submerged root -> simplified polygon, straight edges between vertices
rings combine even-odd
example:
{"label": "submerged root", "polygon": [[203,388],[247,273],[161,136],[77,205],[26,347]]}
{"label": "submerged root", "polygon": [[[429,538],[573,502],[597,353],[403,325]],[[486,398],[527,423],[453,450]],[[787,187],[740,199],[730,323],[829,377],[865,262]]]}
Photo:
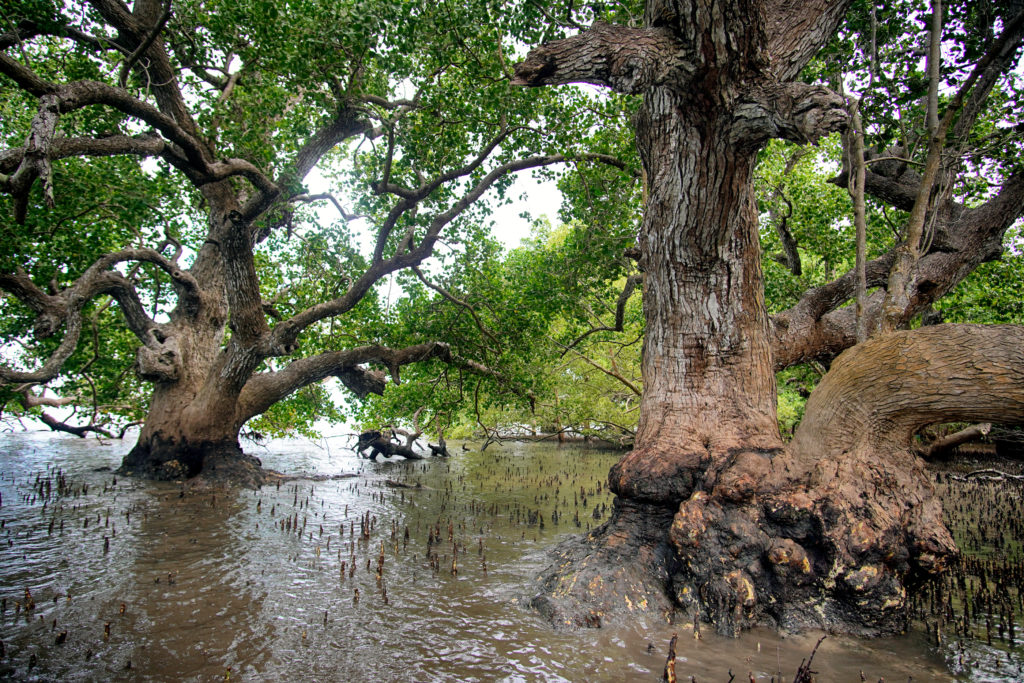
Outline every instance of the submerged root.
{"label": "submerged root", "polygon": [[674,568],[674,557],[666,541],[672,514],[670,509],[616,499],[611,520],[584,536],[571,538],[552,550],[553,562],[539,577],[540,591],[526,602],[538,611],[557,628],[596,628],[608,623],[653,614],[670,622],[675,608],[665,591]]}
{"label": "submerged root", "polygon": [[282,474],[263,469],[260,459],[243,452],[234,439],[185,443],[172,438],[153,437],[145,442],[140,442],[125,457],[117,473],[160,481],[188,481],[191,486],[234,486],[255,488],[282,480]]}

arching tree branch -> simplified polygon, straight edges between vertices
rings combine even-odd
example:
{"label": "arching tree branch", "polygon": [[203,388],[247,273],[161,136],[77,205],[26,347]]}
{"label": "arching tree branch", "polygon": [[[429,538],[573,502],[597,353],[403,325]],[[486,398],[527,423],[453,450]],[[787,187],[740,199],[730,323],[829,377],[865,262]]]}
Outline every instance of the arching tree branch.
{"label": "arching tree branch", "polygon": [[639,93],[650,87],[666,84],[683,89],[696,72],[694,46],[686,45],[667,28],[633,28],[611,25],[597,20],[590,28],[564,40],[552,41],[533,49],[524,61],[516,64],[512,85],[536,87],[582,82],[609,87],[624,94]]}
{"label": "arching tree branch", "polygon": [[58,348],[38,371],[30,372],[16,371],[0,366],[0,381],[44,383],[57,376],[63,364],[73,352],[80,336],[82,307],[92,298],[105,294],[117,299],[129,328],[152,353],[165,353],[164,341],[156,323],[147,315],[138,294],[130,281],[112,268],[118,264],[129,261],[152,263],[166,272],[175,284],[184,311],[194,310],[198,306],[200,291],[195,277],[180,269],[176,263],[152,249],[128,249],[101,257],[70,286],[58,294],[51,296],[35,285],[26,273],[0,274],[0,287],[13,295],[36,313],[35,334],[38,339],[52,335],[61,325],[65,325],[65,336]]}
{"label": "arching tree branch", "polygon": [[65,335],[58,347],[37,371],[23,371],[13,370],[0,364],[0,382],[13,383],[45,383],[56,377],[64,363],[73,353],[80,337],[82,322],[80,311],[72,310],[64,317]]}
{"label": "arching tree branch", "polygon": [[502,379],[500,374],[484,365],[461,357],[454,353],[449,345],[439,342],[426,342],[394,350],[380,345],[370,345],[340,351],[328,352],[294,361],[279,371],[254,375],[245,385],[239,399],[239,424],[265,411],[272,405],[299,389],[332,376],[337,376],[349,388],[362,397],[371,392],[383,394],[384,377],[362,366],[373,363],[385,367],[396,385],[400,380],[400,368],[404,365],[436,359],[481,375]]}

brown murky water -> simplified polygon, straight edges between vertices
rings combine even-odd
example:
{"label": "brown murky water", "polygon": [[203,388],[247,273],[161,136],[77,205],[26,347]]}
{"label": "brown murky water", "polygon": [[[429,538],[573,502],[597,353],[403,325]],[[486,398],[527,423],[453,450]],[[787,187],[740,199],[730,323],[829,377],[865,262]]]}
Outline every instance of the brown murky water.
{"label": "brown murky water", "polygon": [[[511,445],[419,462],[369,462],[358,460],[335,439],[329,449],[305,442],[275,442],[268,448],[250,448],[270,467],[287,472],[356,475],[341,480],[303,480],[257,491],[222,491],[182,496],[181,486],[138,482],[96,468],[115,468],[128,444],[109,445],[46,434],[0,435],[0,641],[0,677],[47,681],[139,680],[350,681],[659,681],[670,637],[679,632],[677,668],[681,680],[742,681],[789,680],[817,641],[818,633],[784,637],[762,630],[730,641],[705,630],[701,641],[692,638],[692,626],[643,622],[568,633],[554,631],[518,603],[545,562],[543,551],[566,534],[584,531],[605,519],[611,501],[603,483],[616,454],[534,445]],[[871,642],[830,636],[820,647],[813,664],[821,681],[888,680],[941,681],[955,678],[922,632]],[[1007,659],[988,680],[1017,679],[1016,660]],[[27,589],[35,606],[26,610]]]}

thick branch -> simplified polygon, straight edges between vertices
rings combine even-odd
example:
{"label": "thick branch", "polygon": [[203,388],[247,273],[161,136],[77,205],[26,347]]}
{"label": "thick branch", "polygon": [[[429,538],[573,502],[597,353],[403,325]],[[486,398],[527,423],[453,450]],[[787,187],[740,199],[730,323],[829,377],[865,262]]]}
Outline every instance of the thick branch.
{"label": "thick branch", "polygon": [[66,329],[64,338],[58,348],[38,371],[22,372],[0,367],[0,382],[44,383],[57,376],[63,364],[76,348],[81,329],[81,310],[87,301],[103,293],[114,297],[120,305],[129,329],[147,346],[154,347],[154,351],[161,351],[161,342],[153,333],[157,326],[147,314],[135,289],[125,277],[112,269],[115,265],[127,261],[149,262],[163,269],[171,278],[186,308],[195,308],[200,294],[198,284],[192,275],[180,269],[177,264],[151,249],[131,249],[102,256],[78,278],[73,285],[57,295],[47,295],[23,272],[0,275],[0,287],[12,294],[37,313],[35,335],[40,338],[52,335],[63,323]]}
{"label": "thick branch", "polygon": [[[172,154],[165,152],[164,156],[182,170],[197,187],[234,176],[246,177],[259,191],[257,198],[261,206],[276,197],[279,191],[278,186],[251,163],[241,159],[213,160],[206,145],[190,131],[191,126],[185,127],[153,106],[134,97],[127,90],[95,81],[78,81],[63,85],[57,85],[47,82],[5,55],[0,54],[0,72],[9,75],[25,90],[45,100],[42,104],[61,114],[93,105],[108,106],[127,115],[138,119],[156,129],[181,150]],[[3,183],[3,189],[8,192],[10,180]],[[103,146],[92,143],[97,150],[102,150]],[[130,148],[129,153],[137,153]]]}
{"label": "thick branch", "polygon": [[[118,0],[90,0],[90,4],[94,6],[108,23],[119,31],[119,37],[127,48],[134,51],[148,41],[150,45],[139,51],[148,58],[147,72],[148,78],[146,86],[153,94],[160,110],[172,119],[176,125],[193,137],[198,137],[197,128],[177,84],[177,74],[164,47],[159,30],[152,30],[160,26],[162,6],[159,0],[137,0],[134,4],[134,15],[130,13],[125,5]],[[209,150],[203,145],[204,152],[209,155]]]}
{"label": "thick branch", "polygon": [[[997,195],[977,208],[966,209],[950,201],[940,208],[930,251],[920,258],[906,304],[901,313],[901,322],[907,322],[953,288],[982,263],[1000,257],[1004,233],[1024,212],[1024,173],[1017,173],[1007,180]],[[773,361],[777,369],[814,359],[828,359],[856,343],[856,322],[853,307],[838,308],[855,296],[856,277],[852,270],[831,283],[808,291],[795,306],[772,317],[771,337]],[[866,288],[884,287],[895,256],[895,249],[866,264]],[[879,314],[884,293],[877,292],[866,299],[864,315],[869,327]]]}
{"label": "thick branch", "polygon": [[395,383],[400,382],[400,366],[435,359],[484,375],[501,378],[495,371],[480,364],[457,356],[448,345],[440,342],[427,342],[399,349],[392,349],[377,344],[321,354],[294,361],[280,371],[255,375],[247,382],[240,395],[238,413],[239,424],[252,417],[260,414],[298,389],[332,376],[337,376],[351,389],[363,397],[368,392],[383,393],[384,385],[381,376],[375,376],[360,366],[370,363],[384,365]]}
{"label": "thick branch", "polygon": [[107,430],[93,424],[82,426],[71,425],[58,419],[44,411],[40,416],[40,420],[52,430],[72,434],[81,438],[85,438],[87,434],[91,432],[100,434],[108,438],[113,438],[113,435]]}
{"label": "thick branch", "polygon": [[118,83],[122,88],[126,86],[128,77],[133,66],[144,53],[151,47],[170,18],[171,12],[170,1],[168,0],[165,10],[148,34],[128,57],[122,67],[119,73]]}
{"label": "thick branch", "polygon": [[74,352],[81,332],[82,320],[79,310],[72,310],[65,316],[65,336],[61,343],[51,356],[45,361],[42,367],[34,371],[22,371],[12,370],[0,364],[0,382],[11,383],[45,383],[56,377],[64,363]]}
{"label": "thick branch", "polygon": [[792,442],[792,451],[820,458],[821,453],[844,453],[865,445],[892,448],[893,443],[907,448],[914,433],[927,424],[965,420],[1015,423],[1024,420],[1024,327],[1003,325],[935,325],[872,339],[842,355],[812,394],[802,422]]}
{"label": "thick branch", "polygon": [[619,92],[629,94],[638,93],[655,86],[666,84],[684,88],[696,71],[694,48],[683,44],[668,28],[633,28],[611,25],[597,20],[589,29],[566,39],[543,44],[531,51],[523,62],[515,65],[512,85],[535,87],[580,82],[609,87]]}
{"label": "thick branch", "polygon": [[[51,141],[48,154],[50,160],[81,156],[108,156],[125,155],[148,156],[168,156],[174,153],[158,134],[143,134],[135,136],[114,135],[102,138],[66,138],[60,137]],[[11,173],[20,165],[25,154],[25,147],[0,151],[0,173]],[[181,157],[173,157],[175,162],[182,163]]]}
{"label": "thick branch", "polygon": [[15,200],[15,221],[22,224],[26,218],[29,190],[37,178],[42,180],[44,198],[49,206],[53,206],[54,202],[51,165],[49,155],[49,150],[59,117],[58,111],[59,107],[57,97],[53,94],[46,94],[40,98],[39,108],[33,120],[20,163],[16,171],[8,178],[0,176],[0,190],[11,194]]}
{"label": "thick branch", "polygon": [[779,81],[785,82],[796,78],[814,55],[830,40],[845,17],[852,0],[764,0],[764,15],[767,22],[765,33],[768,43],[767,51],[770,61],[770,70]]}
{"label": "thick branch", "polygon": [[14,390],[21,395],[20,402],[26,409],[34,407],[63,407],[74,403],[78,400],[75,396],[63,397],[51,397],[45,395],[45,387],[39,395],[31,393],[31,385],[25,385]]}
{"label": "thick branch", "polygon": [[776,83],[745,93],[745,97],[735,106],[733,136],[735,143],[759,146],[769,138],[781,138],[800,144],[815,143],[822,137],[847,128],[849,118],[844,99],[827,88],[796,82]]}
{"label": "thick branch", "polygon": [[86,270],[69,291],[69,299],[86,299],[101,291],[100,287],[110,282],[101,279],[101,274],[110,275],[108,271],[116,265],[128,261],[147,262],[157,266],[171,278],[182,297],[187,299],[186,306],[195,306],[200,295],[200,285],[190,273],[181,269],[176,262],[169,259],[154,249],[141,248],[137,249],[128,249],[102,256]]}
{"label": "thick branch", "polygon": [[61,325],[66,314],[66,304],[61,297],[48,294],[36,285],[24,270],[19,268],[14,274],[6,274],[0,273],[0,288],[11,294],[34,312],[37,316],[34,333],[37,338],[45,338],[53,334]]}

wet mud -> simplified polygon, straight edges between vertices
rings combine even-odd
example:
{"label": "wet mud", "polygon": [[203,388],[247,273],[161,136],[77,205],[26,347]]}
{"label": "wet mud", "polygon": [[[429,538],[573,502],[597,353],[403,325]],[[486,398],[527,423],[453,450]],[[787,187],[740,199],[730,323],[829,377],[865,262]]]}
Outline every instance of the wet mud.
{"label": "wet mud", "polygon": [[[724,639],[678,612],[577,630],[557,631],[523,601],[537,592],[537,579],[558,544],[595,529],[612,517],[613,500],[604,482],[618,454],[533,444],[458,453],[444,460],[368,462],[332,442],[278,442],[254,452],[268,468],[309,478],[282,481],[254,491],[209,487],[195,490],[172,482],[145,482],[115,474],[125,447],[32,434],[0,436],[0,677],[15,680],[239,680],[596,681],[659,680],[664,669],[670,640],[676,635],[674,668],[679,680],[791,680],[821,634],[782,635],[761,629]],[[934,632],[924,625],[903,636],[874,640],[828,637],[813,659],[819,680],[891,680],[937,681],[970,678],[984,654],[966,655],[962,667],[947,635],[936,648]],[[995,679],[1011,680],[1020,658],[1016,644],[1001,646],[994,623],[993,643],[1000,653],[983,664]]]}

